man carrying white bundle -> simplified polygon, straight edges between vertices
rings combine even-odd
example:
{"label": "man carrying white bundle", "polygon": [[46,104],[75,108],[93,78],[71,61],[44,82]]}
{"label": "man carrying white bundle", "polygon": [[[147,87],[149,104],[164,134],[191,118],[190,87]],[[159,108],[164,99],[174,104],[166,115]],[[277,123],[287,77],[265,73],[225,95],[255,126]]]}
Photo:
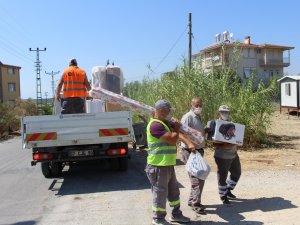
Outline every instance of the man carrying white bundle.
{"label": "man carrying white bundle", "polygon": [[[189,173],[188,173],[190,180],[191,186],[191,190],[190,195],[188,201],[188,205],[198,214],[206,214],[204,205],[201,204],[201,197],[205,181],[194,176]],[[202,124],[201,116],[202,108],[202,102],[200,98],[201,97],[194,97],[191,102],[191,107],[190,111],[183,116],[181,120],[181,123],[186,125],[196,130],[201,132],[203,135],[204,131]],[[185,143],[181,142],[182,156],[182,158],[185,164],[186,164],[191,153],[197,151],[203,156],[204,154],[203,145],[198,145],[194,146],[196,147],[194,151],[192,150],[194,149],[189,149],[187,145]]]}

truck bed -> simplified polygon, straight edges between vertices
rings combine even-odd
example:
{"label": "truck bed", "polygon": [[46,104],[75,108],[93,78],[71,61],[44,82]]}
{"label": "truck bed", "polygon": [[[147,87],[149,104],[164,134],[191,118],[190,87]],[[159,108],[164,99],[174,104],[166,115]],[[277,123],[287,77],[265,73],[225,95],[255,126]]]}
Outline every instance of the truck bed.
{"label": "truck bed", "polygon": [[79,114],[67,114],[43,116],[27,116],[22,118],[22,132],[23,148],[30,148],[49,147],[64,146],[85,145],[107,143],[128,142],[133,140],[134,136],[132,126],[131,112],[127,111],[122,111],[118,112],[87,113]]}

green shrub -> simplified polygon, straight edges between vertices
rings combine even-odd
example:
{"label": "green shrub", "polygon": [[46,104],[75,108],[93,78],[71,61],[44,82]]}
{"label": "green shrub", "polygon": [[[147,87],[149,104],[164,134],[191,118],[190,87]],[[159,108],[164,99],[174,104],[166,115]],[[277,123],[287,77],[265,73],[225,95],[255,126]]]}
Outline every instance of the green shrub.
{"label": "green shrub", "polygon": [[20,125],[19,124],[19,118],[16,114],[12,107],[8,104],[7,103],[4,103],[0,104],[0,137],[18,129],[19,129]]}
{"label": "green shrub", "polygon": [[25,100],[17,99],[16,101],[16,105],[13,107],[6,103],[1,103],[0,106],[0,137],[1,137],[11,132],[15,131],[20,130],[20,117],[25,116],[39,115],[38,114],[38,109],[35,103],[32,99]]}
{"label": "green shrub", "polygon": [[266,130],[270,123],[270,117],[273,111],[273,107],[271,103],[273,98],[276,94],[277,88],[276,81],[272,80],[267,86],[262,83],[258,83],[254,74],[244,85],[238,76],[228,68],[222,68],[222,70],[211,73],[206,73],[199,69],[192,69],[190,72],[187,66],[175,68],[174,72],[164,75],[159,79],[146,78],[140,82],[136,82],[126,83],[123,92],[125,96],[144,103],[153,106],[156,101],[160,99],[168,99],[176,109],[173,116],[180,119],[184,113],[190,110],[190,105],[191,99],[195,96],[200,96],[203,103],[202,119],[204,126],[207,121],[216,117],[218,107],[222,104],[227,104],[231,109],[231,117],[234,122],[246,125],[245,138],[245,145],[254,146],[265,140],[266,136]]}

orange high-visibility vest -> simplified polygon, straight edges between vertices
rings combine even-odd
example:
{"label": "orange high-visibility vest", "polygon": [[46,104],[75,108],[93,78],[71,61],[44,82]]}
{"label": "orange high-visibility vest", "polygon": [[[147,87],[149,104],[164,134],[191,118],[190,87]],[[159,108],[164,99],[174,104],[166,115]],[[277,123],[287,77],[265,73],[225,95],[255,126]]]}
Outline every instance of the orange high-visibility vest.
{"label": "orange high-visibility vest", "polygon": [[72,97],[85,97],[87,96],[87,92],[86,87],[84,82],[86,77],[85,71],[81,69],[76,66],[71,66],[65,70],[63,74],[64,78],[64,84],[63,82],[64,87],[63,92],[64,90],[64,96],[65,98]]}

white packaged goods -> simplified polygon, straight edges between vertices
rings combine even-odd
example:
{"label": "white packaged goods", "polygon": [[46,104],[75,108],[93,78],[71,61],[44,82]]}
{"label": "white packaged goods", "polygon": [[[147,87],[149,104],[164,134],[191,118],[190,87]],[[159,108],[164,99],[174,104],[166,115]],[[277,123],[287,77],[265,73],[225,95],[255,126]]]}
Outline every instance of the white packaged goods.
{"label": "white packaged goods", "polygon": [[56,98],[54,101],[53,114],[56,115],[60,114],[62,109],[61,106],[61,101],[57,101]]}
{"label": "white packaged goods", "polygon": [[[88,93],[91,97],[100,99],[106,102],[108,102],[114,105],[121,106],[133,111],[137,111],[143,114],[150,114],[152,117],[155,110],[154,108],[145,104],[126,97],[101,88],[94,88]],[[182,133],[190,140],[194,143],[198,145],[202,145],[204,141],[204,139],[200,132],[184,124],[182,124],[180,128],[180,132]],[[170,119],[173,120],[177,120],[174,118]]]}
{"label": "white packaged goods", "polygon": [[105,66],[94,66],[92,69],[92,88],[103,87],[104,87],[105,82],[106,68]]}
{"label": "white packaged goods", "polygon": [[212,138],[213,140],[230,143],[232,144],[243,145],[244,135],[245,125],[240,124],[222,120],[217,119],[219,120],[214,120],[216,121],[215,132],[213,137]]}
{"label": "white packaged goods", "polygon": [[94,99],[92,100],[86,100],[86,113],[92,113],[105,112],[105,102],[99,99]]}
{"label": "white packaged goods", "polygon": [[103,88],[110,91],[120,94],[123,87],[123,83],[124,81],[123,77],[123,73],[120,67],[112,65],[109,65],[105,66],[94,66],[92,69],[92,88]]}
{"label": "white packaged goods", "polygon": [[195,153],[191,153],[186,164],[186,170],[194,176],[205,181],[208,176],[211,170],[211,169],[208,163],[201,155],[197,150]]}

